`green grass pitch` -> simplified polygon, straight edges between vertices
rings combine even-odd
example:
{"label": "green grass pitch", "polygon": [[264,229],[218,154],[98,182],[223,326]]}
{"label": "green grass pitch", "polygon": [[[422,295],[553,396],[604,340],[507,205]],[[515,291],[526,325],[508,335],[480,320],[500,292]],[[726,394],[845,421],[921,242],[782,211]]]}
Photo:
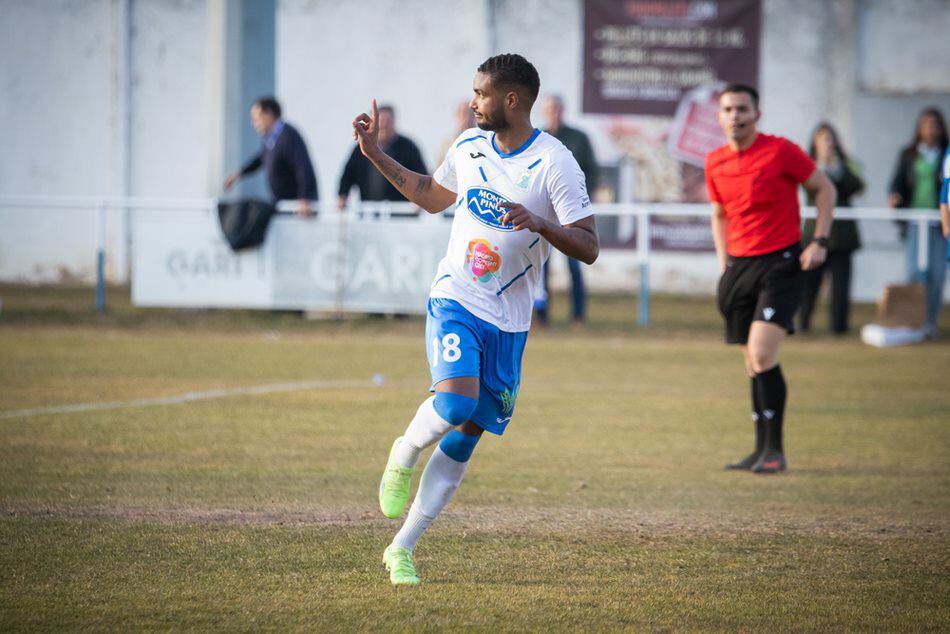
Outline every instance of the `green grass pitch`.
{"label": "green grass pitch", "polygon": [[[382,517],[376,506],[376,487],[389,449],[429,387],[420,319],[307,321],[290,314],[134,310],[121,290],[112,291],[106,316],[91,314],[89,290],[41,290],[0,286],[0,631],[92,630],[532,631],[603,630],[946,631],[950,628],[950,348],[947,333],[936,343],[891,350],[873,350],[852,337],[794,336],[783,348],[782,365],[790,387],[786,443],[790,472],[776,476],[726,473],[721,466],[750,449],[748,386],[738,349],[723,345],[712,300],[656,297],[653,328],[636,329],[631,298],[594,297],[589,328],[577,332],[561,321],[529,338],[516,414],[504,438],[484,436],[458,494],[416,549],[422,586],[393,589],[380,565],[381,553],[400,524]],[[173,404],[149,404],[143,398],[312,381],[308,389],[230,395]],[[57,414],[36,409],[120,401],[127,406]],[[871,319],[871,307],[857,307],[857,323]],[[552,311],[567,313],[563,296]]]}

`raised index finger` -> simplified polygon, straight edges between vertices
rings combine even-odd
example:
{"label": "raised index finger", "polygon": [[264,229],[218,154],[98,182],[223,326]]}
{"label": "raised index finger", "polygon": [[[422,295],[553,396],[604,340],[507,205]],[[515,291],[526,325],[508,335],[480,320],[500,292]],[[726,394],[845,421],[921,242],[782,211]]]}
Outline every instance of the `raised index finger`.
{"label": "raised index finger", "polygon": [[375,101],[375,97],[372,101],[372,119],[375,124],[378,120],[378,115],[379,113],[376,100]]}

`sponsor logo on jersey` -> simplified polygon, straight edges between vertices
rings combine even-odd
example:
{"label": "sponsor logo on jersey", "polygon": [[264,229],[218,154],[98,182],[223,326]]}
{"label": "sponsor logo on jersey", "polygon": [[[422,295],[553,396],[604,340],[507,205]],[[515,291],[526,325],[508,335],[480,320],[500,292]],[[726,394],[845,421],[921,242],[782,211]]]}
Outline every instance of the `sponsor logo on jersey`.
{"label": "sponsor logo on jersey", "polygon": [[475,152],[470,152],[470,157],[473,159],[484,158],[486,155],[481,152],[473,153]]}
{"label": "sponsor logo on jersey", "polygon": [[508,212],[505,208],[498,206],[502,202],[506,202],[505,198],[496,192],[486,188],[478,187],[471,187],[466,194],[466,200],[468,209],[474,218],[486,226],[502,231],[512,231],[513,227],[509,225],[502,225],[500,218]]}
{"label": "sponsor logo on jersey", "polygon": [[473,274],[473,280],[479,281],[485,283],[489,282],[501,267],[501,257],[498,251],[498,247],[493,247],[488,241],[480,239],[475,239],[470,242],[467,249],[466,262],[469,266]]}

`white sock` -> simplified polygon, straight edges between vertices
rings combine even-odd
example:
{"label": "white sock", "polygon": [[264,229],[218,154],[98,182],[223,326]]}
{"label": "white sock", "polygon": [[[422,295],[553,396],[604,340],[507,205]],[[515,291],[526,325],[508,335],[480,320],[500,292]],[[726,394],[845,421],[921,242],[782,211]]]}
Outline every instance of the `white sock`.
{"label": "white sock", "polygon": [[460,484],[467,468],[468,462],[458,462],[447,456],[438,446],[430,458],[424,470],[418,491],[403,526],[392,541],[394,545],[412,550],[423,533],[441,512],[453,496]]}
{"label": "white sock", "polygon": [[395,460],[398,465],[405,468],[411,468],[415,466],[423,449],[433,444],[439,440],[454,427],[442,418],[436,411],[434,407],[434,396],[431,396],[421,404],[405,432],[402,440],[397,447],[395,453]]}

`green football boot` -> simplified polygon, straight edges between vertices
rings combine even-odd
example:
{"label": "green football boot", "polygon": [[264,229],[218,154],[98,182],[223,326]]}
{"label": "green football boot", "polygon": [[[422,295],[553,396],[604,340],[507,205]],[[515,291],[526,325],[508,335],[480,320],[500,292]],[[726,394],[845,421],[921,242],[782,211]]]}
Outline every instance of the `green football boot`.
{"label": "green football boot", "polygon": [[393,586],[404,585],[418,585],[420,581],[415,569],[412,551],[406,548],[390,545],[385,550],[383,556],[383,564],[390,574],[390,580]]}
{"label": "green football boot", "polygon": [[398,437],[392,446],[388,461],[379,486],[379,502],[381,510],[386,517],[393,519],[401,516],[408,501],[413,469],[400,467],[395,461],[394,452],[403,437]]}

